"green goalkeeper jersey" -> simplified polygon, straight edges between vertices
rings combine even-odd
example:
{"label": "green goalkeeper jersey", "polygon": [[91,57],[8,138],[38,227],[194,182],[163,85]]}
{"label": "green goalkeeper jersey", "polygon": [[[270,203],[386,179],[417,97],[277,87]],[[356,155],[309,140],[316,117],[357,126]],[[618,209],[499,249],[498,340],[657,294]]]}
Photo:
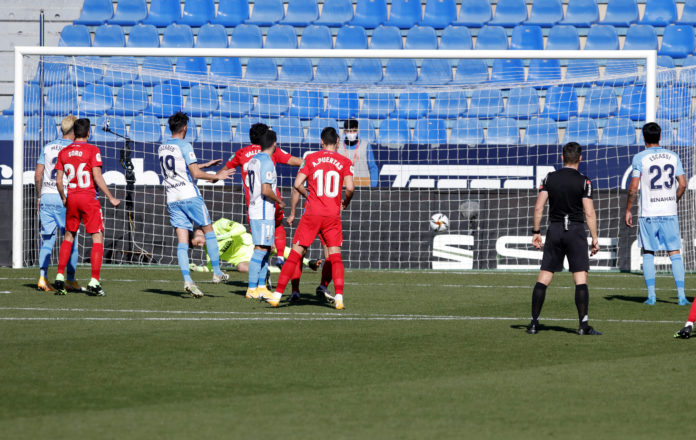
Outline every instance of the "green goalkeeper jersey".
{"label": "green goalkeeper jersey", "polygon": [[[250,261],[254,250],[253,240],[251,234],[247,233],[245,226],[237,222],[225,218],[221,218],[213,223],[213,229],[216,235],[219,249],[220,260],[235,265],[244,262]],[[206,251],[207,261],[207,265],[209,269],[212,267]]]}

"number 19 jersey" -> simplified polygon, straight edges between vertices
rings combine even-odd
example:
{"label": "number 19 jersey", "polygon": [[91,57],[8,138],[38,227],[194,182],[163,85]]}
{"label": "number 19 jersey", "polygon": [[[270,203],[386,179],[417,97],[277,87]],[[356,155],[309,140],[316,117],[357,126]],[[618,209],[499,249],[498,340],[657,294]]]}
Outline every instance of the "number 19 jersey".
{"label": "number 19 jersey", "polygon": [[677,215],[676,178],[685,174],[681,161],[678,155],[672,151],[659,147],[651,147],[641,152],[634,157],[632,164],[632,176],[636,178],[640,177],[640,191],[641,195],[639,217],[673,216]]}
{"label": "number 19 jersey", "polygon": [[197,163],[197,158],[190,143],[182,139],[170,138],[160,145],[158,153],[163,183],[165,187],[167,196],[167,203],[171,203],[177,201],[201,196],[189,173],[188,166],[193,163]]}
{"label": "number 19 jersey", "polygon": [[340,216],[343,183],[345,176],[353,176],[353,166],[351,160],[336,152],[323,149],[307,155],[299,171],[307,176],[308,196],[304,214],[320,216]]}
{"label": "number 19 jersey", "polygon": [[73,197],[80,195],[96,198],[96,191],[93,180],[92,168],[102,166],[102,161],[99,148],[86,142],[75,142],[62,149],[58,155],[58,159],[54,170],[62,170],[65,174],[65,180],[67,180],[68,196]]}

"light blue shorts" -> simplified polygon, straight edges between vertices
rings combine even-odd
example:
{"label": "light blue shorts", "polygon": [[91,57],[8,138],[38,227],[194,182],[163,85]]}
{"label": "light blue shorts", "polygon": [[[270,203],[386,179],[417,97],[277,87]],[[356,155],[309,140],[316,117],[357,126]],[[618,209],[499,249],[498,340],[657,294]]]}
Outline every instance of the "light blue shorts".
{"label": "light blue shorts", "polygon": [[275,220],[271,220],[251,219],[250,222],[253,244],[257,246],[272,246],[274,242]]}
{"label": "light blue shorts", "polygon": [[55,194],[45,194],[41,199],[40,213],[41,233],[43,235],[51,235],[55,234],[58,227],[63,232],[65,228],[66,209],[61,200],[59,195]]}
{"label": "light blue shorts", "polygon": [[680,250],[682,246],[679,225],[678,216],[661,216],[657,217],[639,217],[639,235],[638,246],[646,250],[653,251],[669,251]]}
{"label": "light blue shorts", "polygon": [[170,216],[170,224],[175,228],[181,228],[193,231],[194,225],[199,226],[204,226],[212,224],[209,213],[202,198],[197,197],[186,199],[174,202],[168,204],[168,209]]}

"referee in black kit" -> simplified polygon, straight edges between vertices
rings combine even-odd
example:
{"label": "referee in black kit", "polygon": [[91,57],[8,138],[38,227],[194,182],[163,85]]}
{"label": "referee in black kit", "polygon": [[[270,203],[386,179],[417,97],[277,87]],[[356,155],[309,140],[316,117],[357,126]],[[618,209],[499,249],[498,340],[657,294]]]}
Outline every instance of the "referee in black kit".
{"label": "referee in black kit", "polygon": [[564,257],[567,256],[575,284],[575,299],[580,323],[577,331],[578,335],[602,335],[588,324],[589,293],[587,283],[589,260],[586,231],[584,224],[586,220],[592,239],[591,254],[596,254],[599,250],[596,214],[593,206],[591,181],[578,171],[582,150],[578,143],[570,142],[563,147],[562,157],[564,165],[562,169],[549,173],[543,181],[534,209],[534,223],[532,244],[538,249],[542,249],[542,241],[540,227],[546,201],[549,200],[549,226],[547,230],[539,276],[532,295],[532,318],[526,332],[534,335],[540,330],[539,317],[545,297],[547,286],[551,283],[554,273],[562,270]]}

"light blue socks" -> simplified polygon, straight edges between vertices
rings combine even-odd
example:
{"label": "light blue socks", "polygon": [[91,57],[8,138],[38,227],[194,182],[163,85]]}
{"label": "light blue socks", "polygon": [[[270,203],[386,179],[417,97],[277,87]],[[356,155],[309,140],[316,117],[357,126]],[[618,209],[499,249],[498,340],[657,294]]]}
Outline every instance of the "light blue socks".
{"label": "light blue socks", "polygon": [[656,272],[654,262],[654,254],[644,253],[643,256],[643,273],[646,285],[648,292],[648,299],[644,303],[648,305],[655,305],[656,301],[655,284],[655,276]]}
{"label": "light blue socks", "polygon": [[253,289],[257,288],[259,283],[259,276],[264,258],[264,256],[268,253],[264,250],[254,249],[253,255],[249,264],[248,283],[248,288]]}
{"label": "light blue socks", "polygon": [[[48,268],[50,264],[52,251],[56,240],[56,234],[46,234],[42,236],[42,245],[39,256],[40,270],[40,276],[46,277]],[[78,251],[77,238],[74,242],[70,258],[67,265],[66,270],[67,280],[74,281],[75,279],[76,268],[78,260]]]}
{"label": "light blue socks", "polygon": [[177,249],[177,254],[179,266],[185,281],[186,282],[192,283],[193,281],[190,276],[189,262],[188,253],[188,244],[179,242]]}
{"label": "light blue socks", "polygon": [[684,279],[685,281],[685,271],[683,261],[681,254],[676,254],[670,256],[672,266],[672,270],[673,276],[678,293],[679,305],[687,305],[691,303],[686,299],[684,286],[685,286]]}
{"label": "light blue socks", "polygon": [[223,274],[220,269],[219,254],[219,250],[215,233],[214,231],[209,231],[211,232],[205,233],[206,245],[207,252],[210,259],[213,270],[214,273],[219,276]]}

